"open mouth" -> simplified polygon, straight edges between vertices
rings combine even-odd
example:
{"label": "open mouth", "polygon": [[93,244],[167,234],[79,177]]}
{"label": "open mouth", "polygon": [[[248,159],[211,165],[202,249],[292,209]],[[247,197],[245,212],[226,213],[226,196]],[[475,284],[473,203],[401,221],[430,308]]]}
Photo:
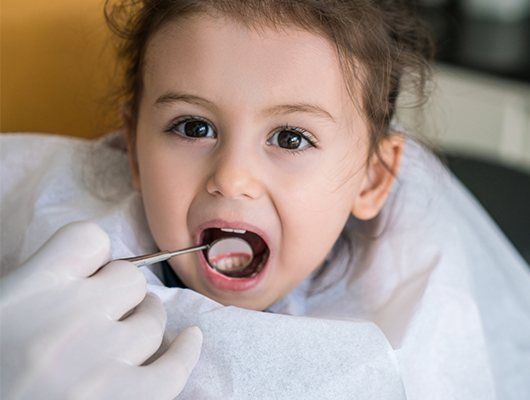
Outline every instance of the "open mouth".
{"label": "open mouth", "polygon": [[270,251],[264,240],[257,234],[248,230],[224,228],[206,228],[201,235],[201,243],[206,244],[210,244],[219,239],[236,238],[244,240],[250,247],[252,253],[234,245],[231,249],[229,245],[220,253],[213,255],[204,250],[203,253],[210,267],[220,273],[228,277],[235,278],[252,278],[259,274],[263,269],[269,257]]}

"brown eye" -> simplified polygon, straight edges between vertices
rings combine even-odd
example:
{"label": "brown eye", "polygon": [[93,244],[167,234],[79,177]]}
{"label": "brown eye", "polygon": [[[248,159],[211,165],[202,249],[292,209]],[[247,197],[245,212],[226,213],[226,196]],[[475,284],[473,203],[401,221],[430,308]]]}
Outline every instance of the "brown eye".
{"label": "brown eye", "polygon": [[189,138],[215,138],[216,134],[214,130],[210,124],[205,121],[198,119],[192,118],[179,122],[172,127],[170,131],[175,131],[182,136]]}
{"label": "brown eye", "polygon": [[301,151],[309,147],[312,147],[312,143],[304,136],[302,132],[298,132],[295,130],[283,129],[278,131],[269,139],[269,143],[280,147],[287,150],[294,150]]}
{"label": "brown eye", "polygon": [[287,131],[283,131],[279,133],[278,138],[278,143],[281,147],[291,149],[298,149],[302,141],[302,138],[300,134],[292,132]]}

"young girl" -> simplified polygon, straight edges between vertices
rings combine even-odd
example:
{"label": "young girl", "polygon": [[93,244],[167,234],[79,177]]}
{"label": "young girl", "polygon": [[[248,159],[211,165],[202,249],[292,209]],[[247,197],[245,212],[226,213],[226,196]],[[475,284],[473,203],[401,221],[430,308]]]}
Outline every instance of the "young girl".
{"label": "young girl", "polygon": [[[94,372],[106,363],[86,364],[96,351],[75,358],[45,359],[61,372],[82,365],[54,387],[52,396],[66,393],[93,398],[145,398],[150,392],[167,399],[179,393],[196,361],[197,340],[168,344],[185,326],[199,325],[204,335],[201,358],[181,394],[182,398],[350,398],[471,399],[524,398],[530,391],[525,370],[529,370],[530,288],[526,265],[480,207],[428,151],[393,124],[399,91],[410,83],[422,97],[431,52],[430,41],[403,1],[329,1],[145,0],[106,4],[108,22],[123,40],[120,54],[126,64],[123,142],[114,134],[94,143],[72,143],[77,158],[64,161],[53,174],[72,174],[55,185],[39,185],[38,200],[60,187],[64,190],[50,202],[35,201],[39,222],[26,222],[25,233],[11,239],[10,264],[18,265],[59,226],[80,219],[93,219],[111,236],[113,257],[139,255],[157,249],[174,250],[211,242],[222,237],[242,237],[251,244],[255,261],[241,269],[235,256],[225,258],[223,267],[211,268],[203,252],[178,256],[143,271],[153,292],[163,301],[167,320],[143,331],[140,325],[119,340],[109,327],[83,334],[107,350],[106,337],[122,346],[130,365],[139,366],[156,352],[165,328],[165,341],[149,366],[160,368],[159,381],[128,372],[117,367],[105,376]],[[98,305],[126,303],[112,309],[113,320],[128,321],[124,314],[140,303],[133,316],[161,313],[156,298],[143,296],[140,280],[128,262],[111,263],[98,271],[109,255],[94,257],[91,248],[106,251],[92,225],[81,225],[93,245],[84,244],[87,267],[73,267],[85,286],[101,277]],[[77,226],[66,228],[40,254],[49,255],[87,239]],[[26,286],[50,259],[39,255],[4,287]],[[27,379],[9,393],[35,394],[46,380]],[[114,170],[123,163],[125,141],[133,190],[122,184],[127,175]],[[134,358],[126,346],[138,347],[138,336],[157,337]],[[8,295],[11,314],[29,313]],[[177,369],[178,386],[162,366],[162,362]],[[49,334],[44,341],[60,348],[65,344]],[[59,303],[68,293],[50,286]],[[113,361],[125,358],[110,351]],[[75,194],[81,175],[83,188]],[[82,304],[96,301],[88,295]]]}

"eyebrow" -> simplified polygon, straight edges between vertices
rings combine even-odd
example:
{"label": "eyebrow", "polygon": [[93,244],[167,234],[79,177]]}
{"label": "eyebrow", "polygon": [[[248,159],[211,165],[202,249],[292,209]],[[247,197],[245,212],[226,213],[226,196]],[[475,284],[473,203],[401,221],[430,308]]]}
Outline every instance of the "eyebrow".
{"label": "eyebrow", "polygon": [[[333,116],[327,111],[319,105],[306,103],[296,103],[292,104],[286,104],[276,105],[264,111],[264,116],[270,116],[282,114],[286,114],[299,112],[312,114],[318,117],[330,120],[335,123],[336,122]],[[158,97],[154,104],[157,107],[170,104],[177,102],[184,102],[201,106],[210,109],[217,109],[216,105],[212,102],[204,98],[186,93],[173,92],[169,92]]]}
{"label": "eyebrow", "polygon": [[216,107],[214,103],[208,100],[201,97],[189,94],[173,92],[169,92],[159,97],[158,97],[154,104],[156,107],[177,102],[184,102],[201,106],[210,109],[215,109]]}

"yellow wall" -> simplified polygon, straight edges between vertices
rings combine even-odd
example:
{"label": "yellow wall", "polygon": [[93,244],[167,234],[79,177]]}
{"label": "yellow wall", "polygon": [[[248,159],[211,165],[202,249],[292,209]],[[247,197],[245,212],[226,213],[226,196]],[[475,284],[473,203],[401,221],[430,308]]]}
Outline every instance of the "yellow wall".
{"label": "yellow wall", "polygon": [[5,132],[46,132],[88,137],[98,136],[118,126],[117,106],[109,106],[108,95],[112,90],[112,82],[116,82],[113,44],[109,41],[111,34],[105,24],[103,14],[103,0],[0,0],[1,5],[0,68],[0,131]]}

